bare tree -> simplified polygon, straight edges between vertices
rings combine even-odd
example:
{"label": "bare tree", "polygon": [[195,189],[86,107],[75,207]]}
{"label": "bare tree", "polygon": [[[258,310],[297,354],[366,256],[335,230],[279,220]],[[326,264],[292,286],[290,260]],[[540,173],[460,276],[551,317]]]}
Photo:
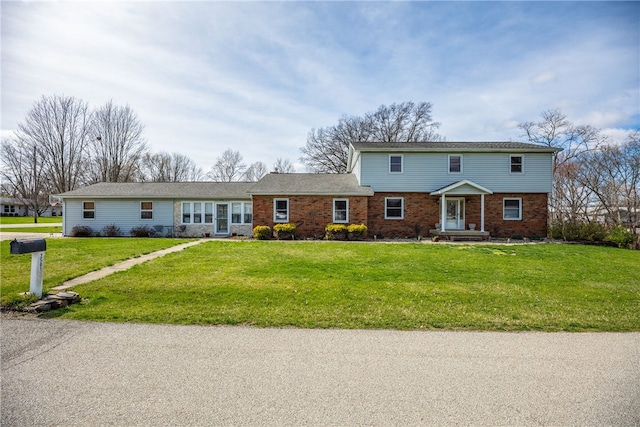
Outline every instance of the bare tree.
{"label": "bare tree", "polygon": [[254,182],[259,181],[262,177],[268,173],[267,167],[264,162],[259,161],[250,165],[245,172],[244,180],[250,182]]}
{"label": "bare tree", "polygon": [[11,195],[21,201],[33,213],[34,221],[37,224],[37,218],[49,207],[48,198],[50,188],[46,170],[47,166],[44,157],[40,155],[36,142],[24,139],[19,140],[4,140],[0,146],[0,158],[3,166],[0,172],[3,181],[3,187],[10,191]]}
{"label": "bare tree", "polygon": [[344,115],[338,120],[338,124],[327,128],[313,129],[308,133],[306,146],[301,149],[303,155],[300,160],[304,163],[308,170],[319,173],[345,173],[347,169],[348,148],[350,143],[357,142],[418,142],[439,141],[443,139],[435,131],[441,124],[432,120],[432,104],[424,101],[415,105],[412,101],[388,106],[382,105],[374,112],[367,113],[363,116],[348,116]]}
{"label": "bare tree", "polygon": [[230,182],[239,181],[243,179],[246,169],[246,165],[242,161],[243,159],[239,151],[234,151],[229,148],[218,158],[207,175],[207,177],[217,182]]}
{"label": "bare tree", "polygon": [[600,130],[588,125],[577,126],[568,121],[566,115],[557,109],[545,111],[541,113],[542,120],[538,122],[524,122],[519,124],[518,127],[523,130],[529,142],[554,148],[558,148],[562,150],[554,156],[554,173],[559,165],[570,162],[578,158],[585,153],[596,149],[601,145],[606,142],[606,136],[602,135]]}
{"label": "bare tree", "polygon": [[[606,136],[602,135],[600,130],[588,125],[575,125],[568,120],[565,114],[557,109],[545,111],[541,113],[542,120],[538,122],[522,122],[517,126],[524,131],[524,136],[532,143],[560,149],[554,154],[553,165],[553,171],[554,187],[549,199],[549,203],[551,212],[550,219],[552,223],[577,220],[580,212],[587,212],[592,209],[590,203],[591,197],[587,195],[588,189],[580,188],[584,184],[576,179],[582,174],[581,169],[587,156],[606,142]],[[576,205],[581,199],[585,203],[581,206]]]}
{"label": "bare tree", "polygon": [[92,133],[94,140],[90,149],[92,171],[91,182],[130,182],[138,179],[142,159],[148,151],[147,145],[142,135],[144,127],[133,110],[128,105],[123,107],[114,105],[113,101],[108,101],[105,105],[94,111],[92,123]]}
{"label": "bare tree", "polygon": [[602,147],[598,150],[591,153],[584,162],[579,181],[596,196],[597,204],[595,206],[606,213],[605,220],[612,223],[624,225],[636,232],[638,225],[640,210],[640,132],[634,130],[628,136],[624,144],[620,146],[612,145]]}
{"label": "bare tree", "polygon": [[294,167],[290,160],[288,159],[277,158],[276,161],[273,166],[273,170],[277,173],[294,173],[295,171]]}
{"label": "bare tree", "polygon": [[55,95],[50,97],[44,96],[36,102],[28,113],[24,122],[19,124],[14,136],[20,147],[36,147],[37,156],[41,157],[43,164],[41,171],[45,177],[49,180],[51,191],[59,193],[72,190],[82,184],[89,136],[90,115],[87,104],[75,98]]}
{"label": "bare tree", "polygon": [[203,179],[203,174],[202,169],[195,164],[192,160],[183,154],[175,153],[171,154],[164,152],[153,154],[146,154],[142,161],[142,178],[144,181],[159,182],[180,182],[197,181]]}

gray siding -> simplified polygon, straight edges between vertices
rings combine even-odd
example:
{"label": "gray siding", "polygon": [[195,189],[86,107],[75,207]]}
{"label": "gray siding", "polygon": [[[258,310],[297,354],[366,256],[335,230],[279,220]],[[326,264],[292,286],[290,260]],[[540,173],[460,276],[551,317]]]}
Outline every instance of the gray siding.
{"label": "gray siding", "polygon": [[[75,225],[89,226],[95,232],[100,232],[104,226],[114,224],[119,227],[125,236],[129,236],[132,228],[137,226],[146,225],[151,227],[162,226],[173,228],[173,200],[135,199],[65,199],[63,234],[68,236]],[[153,220],[144,220],[140,219],[140,201],[153,201]],[[95,219],[84,219],[82,205],[84,201],[95,201]]]}
{"label": "gray siding", "polygon": [[388,165],[390,153],[361,153],[359,177],[360,184],[371,186],[375,192],[431,192],[461,180],[468,180],[496,192],[519,192],[550,193],[552,186],[552,153],[513,153],[524,157],[524,174],[510,174],[510,153],[450,153],[463,156],[463,174],[448,174],[448,153],[408,153],[404,152],[403,174],[390,174]]}

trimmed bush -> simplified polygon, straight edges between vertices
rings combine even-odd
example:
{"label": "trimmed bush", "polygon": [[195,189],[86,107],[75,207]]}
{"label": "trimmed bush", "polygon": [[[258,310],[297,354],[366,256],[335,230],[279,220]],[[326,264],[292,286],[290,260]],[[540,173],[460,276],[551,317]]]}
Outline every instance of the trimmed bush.
{"label": "trimmed bush", "polygon": [[626,248],[634,242],[635,238],[634,234],[625,227],[621,225],[619,225],[613,228],[612,228],[609,234],[606,238],[606,240],[615,243],[620,248]]}
{"label": "trimmed bush", "polygon": [[266,240],[270,239],[271,235],[271,231],[270,227],[266,226],[262,225],[264,226],[258,226],[254,227],[253,231],[253,235],[255,239],[262,240]]}
{"label": "trimmed bush", "polygon": [[131,229],[130,234],[134,237],[153,237],[157,234],[156,233],[154,229],[146,225],[142,225],[144,226],[137,226]]}
{"label": "trimmed bush", "polygon": [[285,240],[294,239],[296,231],[296,225],[292,223],[283,223],[281,224],[277,224],[273,227],[275,236],[279,240]]}
{"label": "trimmed bush", "polygon": [[346,240],[348,231],[348,228],[346,224],[329,223],[325,228],[325,238],[328,240]]}
{"label": "trimmed bush", "polygon": [[595,223],[581,223],[562,222],[554,224],[550,228],[550,234],[553,239],[563,239],[569,241],[584,241],[597,242],[605,240],[607,233],[607,229],[603,224]]}
{"label": "trimmed bush", "polygon": [[368,230],[367,226],[363,224],[350,224],[347,228],[348,235],[350,240],[358,240],[363,239]]}
{"label": "trimmed bush", "polygon": [[75,226],[72,228],[71,235],[73,237],[89,237],[93,236],[93,230],[88,226]]}
{"label": "trimmed bush", "polygon": [[121,229],[114,224],[109,224],[111,225],[104,226],[101,231],[101,235],[105,237],[119,237],[123,235]]}

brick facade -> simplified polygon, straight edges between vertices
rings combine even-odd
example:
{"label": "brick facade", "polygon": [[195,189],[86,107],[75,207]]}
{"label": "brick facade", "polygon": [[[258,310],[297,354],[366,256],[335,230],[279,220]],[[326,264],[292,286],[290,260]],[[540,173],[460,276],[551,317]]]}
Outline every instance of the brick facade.
{"label": "brick facade", "polygon": [[294,223],[297,228],[296,234],[298,238],[323,238],[325,226],[333,221],[333,199],[349,199],[349,224],[367,224],[367,215],[368,209],[367,196],[324,196],[302,195],[297,196],[275,195],[253,195],[253,226],[266,225],[273,229],[274,224],[274,214],[273,199],[289,199],[289,222]]}
{"label": "brick facade", "polygon": [[[419,235],[426,236],[440,220],[440,197],[422,193],[377,193],[370,197],[311,196],[253,195],[253,226],[266,225],[273,228],[273,199],[278,198],[289,198],[289,222],[296,224],[298,238],[323,238],[325,226],[332,221],[334,198],[349,198],[349,224],[364,223],[369,228],[368,236],[379,235],[390,238],[413,238]],[[539,236],[544,238],[547,233],[547,194],[541,193],[499,193],[485,196],[485,229],[493,237],[508,238],[518,235],[525,237]],[[465,196],[465,224],[475,223],[479,231],[481,220],[481,197],[477,195]],[[404,220],[385,219],[385,197],[404,197]],[[505,197],[522,199],[522,220],[503,220],[503,201]]]}

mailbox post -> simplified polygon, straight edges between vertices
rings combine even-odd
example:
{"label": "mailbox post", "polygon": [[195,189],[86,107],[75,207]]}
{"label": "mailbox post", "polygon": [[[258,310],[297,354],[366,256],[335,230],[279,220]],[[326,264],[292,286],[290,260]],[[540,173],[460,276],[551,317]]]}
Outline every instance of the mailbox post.
{"label": "mailbox post", "polygon": [[30,293],[37,295],[39,298],[42,297],[43,272],[44,260],[44,254],[46,250],[46,243],[45,239],[41,239],[25,240],[19,241],[16,239],[10,242],[10,254],[24,254],[31,253],[32,255],[31,273],[30,284]]}

